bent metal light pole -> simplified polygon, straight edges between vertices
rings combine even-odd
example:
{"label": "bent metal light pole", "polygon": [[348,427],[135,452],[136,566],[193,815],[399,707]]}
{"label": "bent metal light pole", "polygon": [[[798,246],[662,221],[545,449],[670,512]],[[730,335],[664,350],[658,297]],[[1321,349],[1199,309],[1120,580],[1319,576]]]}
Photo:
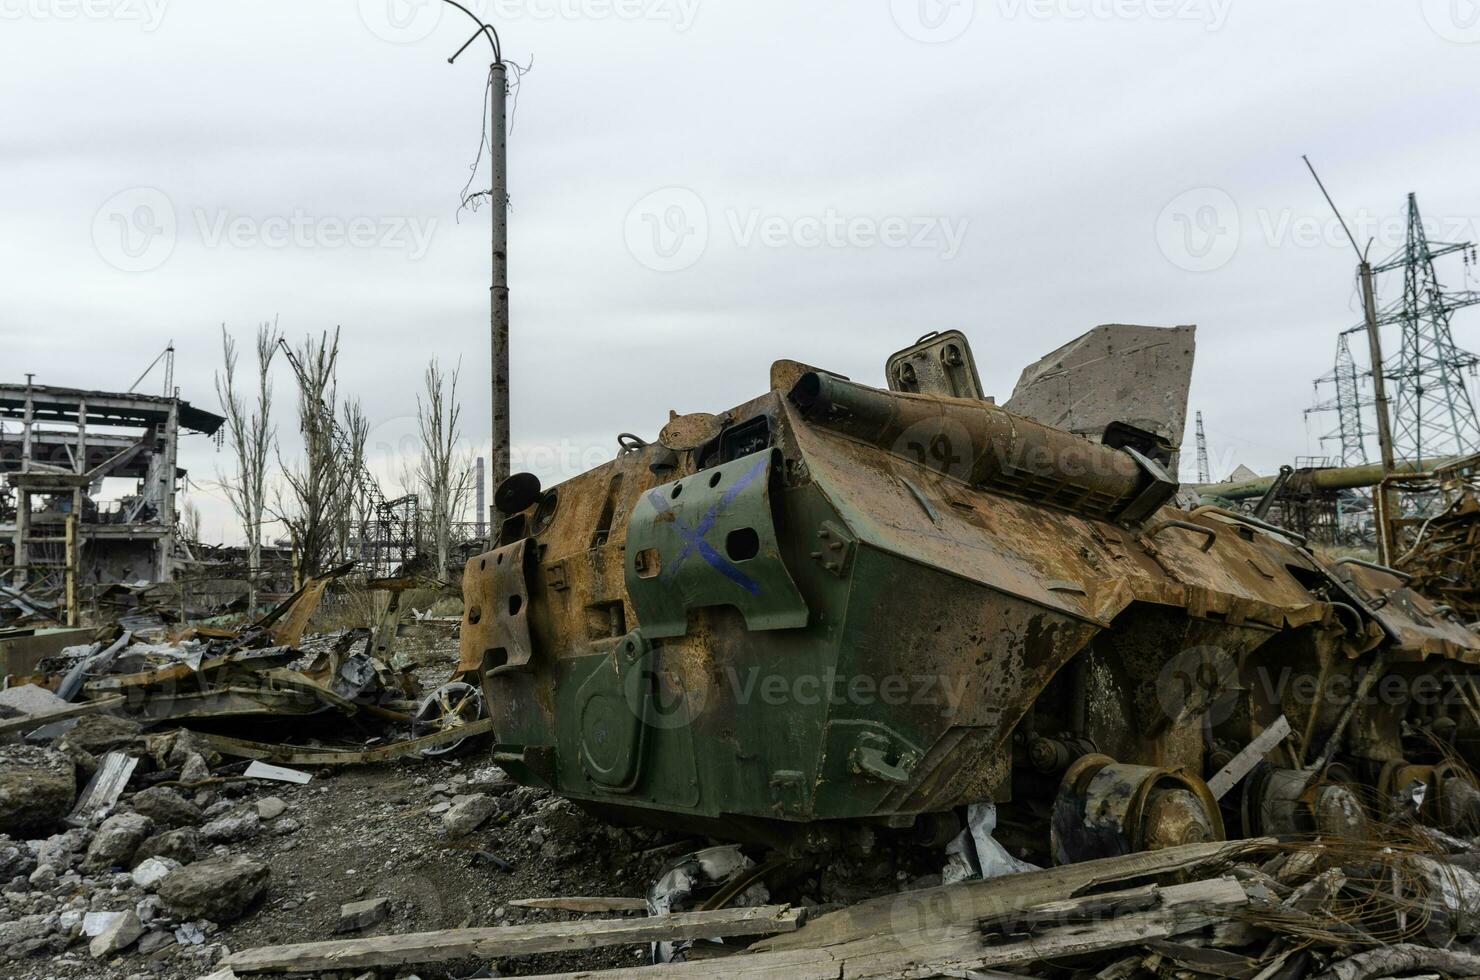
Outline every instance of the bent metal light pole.
{"label": "bent metal light pole", "polygon": [[[477,31],[448,60],[450,65],[481,36],[486,37],[492,49],[493,60],[490,69],[488,99],[490,113],[488,134],[491,168],[490,202],[492,214],[491,259],[492,263],[491,296],[492,485],[497,488],[510,474],[509,297],[507,243],[508,197],[507,193],[506,72],[501,53],[501,41],[496,30],[455,0],[443,0],[464,13],[478,25]],[[496,505],[490,511],[489,537],[496,539],[502,523]]]}

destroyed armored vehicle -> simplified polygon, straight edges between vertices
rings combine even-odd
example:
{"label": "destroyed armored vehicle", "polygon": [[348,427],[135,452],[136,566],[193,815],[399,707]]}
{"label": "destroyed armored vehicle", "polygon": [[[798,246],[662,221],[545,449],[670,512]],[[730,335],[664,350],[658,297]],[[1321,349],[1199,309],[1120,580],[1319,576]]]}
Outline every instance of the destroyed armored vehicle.
{"label": "destroyed armored vehicle", "polygon": [[[932,335],[888,361],[886,391],[790,360],[774,363],[767,392],[722,414],[673,416],[655,443],[624,435],[617,459],[547,490],[530,474],[511,476],[495,498],[503,520],[491,550],[466,565],[462,669],[479,672],[496,737],[494,759],[519,781],[552,789],[599,814],[798,850],[830,848],[889,827],[931,842],[949,838],[969,803],[996,802],[999,838],[1016,852],[1059,863],[1228,836],[1361,833],[1403,808],[1440,827],[1475,819],[1480,794],[1454,758],[1480,743],[1480,692],[1473,686],[1480,639],[1386,569],[1353,561],[1323,562],[1295,534],[1226,509],[1176,507],[1175,457],[1185,411],[1185,381],[1138,375],[1147,349],[1176,347],[1190,372],[1192,328],[1099,328],[1150,332],[1139,346],[1093,333],[1050,356],[1024,382],[1057,386],[1058,427],[1028,416],[1033,390],[1000,407],[984,397],[965,336]],[[1091,404],[1091,373],[1125,389],[1094,419],[1062,401]]]}

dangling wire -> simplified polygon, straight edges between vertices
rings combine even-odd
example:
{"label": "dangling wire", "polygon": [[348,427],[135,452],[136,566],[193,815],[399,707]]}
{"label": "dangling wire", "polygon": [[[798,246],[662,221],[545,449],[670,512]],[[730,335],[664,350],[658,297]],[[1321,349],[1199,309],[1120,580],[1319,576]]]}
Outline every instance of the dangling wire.
{"label": "dangling wire", "polygon": [[[471,189],[476,179],[478,170],[486,149],[491,157],[492,151],[488,126],[490,115],[489,104],[494,83],[494,71],[491,67],[485,86],[479,144],[476,156],[469,168],[470,175],[460,195],[460,203],[457,214],[459,221],[461,212],[466,209],[476,213],[480,200],[489,196],[490,191],[482,190],[473,193]],[[522,66],[512,61],[504,62],[505,67],[512,70],[513,79],[508,88],[511,99],[509,118],[509,133],[512,134],[517,116],[518,103],[523,77],[533,69],[533,56],[528,64]]]}

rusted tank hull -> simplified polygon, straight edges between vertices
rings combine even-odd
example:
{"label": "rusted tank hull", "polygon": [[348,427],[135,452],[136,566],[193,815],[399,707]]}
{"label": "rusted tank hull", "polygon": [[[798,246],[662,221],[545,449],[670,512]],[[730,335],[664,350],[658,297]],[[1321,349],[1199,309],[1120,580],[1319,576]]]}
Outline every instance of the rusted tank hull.
{"label": "rusted tank hull", "polygon": [[[727,413],[719,436],[694,450],[647,445],[549,491],[505,524],[494,550],[468,564],[461,667],[481,671],[497,737],[495,758],[513,774],[609,813],[728,835],[827,839],[836,827],[859,822],[900,826],[983,799],[1003,803],[1011,821],[1029,823],[1059,795],[1068,768],[1091,751],[1200,786],[1225,746],[1239,747],[1284,713],[1307,762],[1339,731],[1350,752],[1403,753],[1396,717],[1310,706],[1260,680],[1281,664],[1297,664],[1305,676],[1356,680],[1381,651],[1389,664],[1467,672],[1480,652],[1475,636],[1377,572],[1328,569],[1291,538],[1210,512],[1185,513],[1164,505],[1165,476],[1136,452],[1101,446],[979,402],[876,391],[781,361],[770,392]],[[1218,813],[1196,814],[1201,792],[1146,790],[1144,802],[1178,833],[1224,833]]]}

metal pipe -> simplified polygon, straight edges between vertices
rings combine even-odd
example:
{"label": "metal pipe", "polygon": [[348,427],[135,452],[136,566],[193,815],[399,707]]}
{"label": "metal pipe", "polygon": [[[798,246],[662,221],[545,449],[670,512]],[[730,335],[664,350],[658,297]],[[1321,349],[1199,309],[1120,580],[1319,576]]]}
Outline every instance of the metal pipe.
{"label": "metal pipe", "polygon": [[1165,503],[1177,488],[1173,481],[1158,489],[1142,463],[1130,454],[1015,414],[986,402],[879,390],[815,371],[801,377],[788,395],[806,420],[971,485],[1029,499],[1099,519],[1114,519],[1150,490],[1160,494],[1154,506]]}
{"label": "metal pipe", "polygon": [[[506,74],[504,65],[500,59],[490,67],[490,119],[492,235],[491,334],[493,440],[492,465],[492,483],[499,487],[510,474],[510,404],[509,359],[510,307],[508,281],[507,228],[507,181]],[[494,532],[501,526],[501,517],[495,509],[491,516]]]}
{"label": "metal pipe", "polygon": [[[1382,481],[1384,473],[1381,462],[1349,467],[1336,467],[1298,470],[1286,486],[1291,492],[1332,491],[1373,487]],[[1275,476],[1207,485],[1195,488],[1202,497],[1234,501],[1262,497],[1279,477]],[[1444,457],[1438,459],[1423,461],[1401,461],[1394,464],[1394,475],[1398,477],[1425,477],[1463,457]]]}

